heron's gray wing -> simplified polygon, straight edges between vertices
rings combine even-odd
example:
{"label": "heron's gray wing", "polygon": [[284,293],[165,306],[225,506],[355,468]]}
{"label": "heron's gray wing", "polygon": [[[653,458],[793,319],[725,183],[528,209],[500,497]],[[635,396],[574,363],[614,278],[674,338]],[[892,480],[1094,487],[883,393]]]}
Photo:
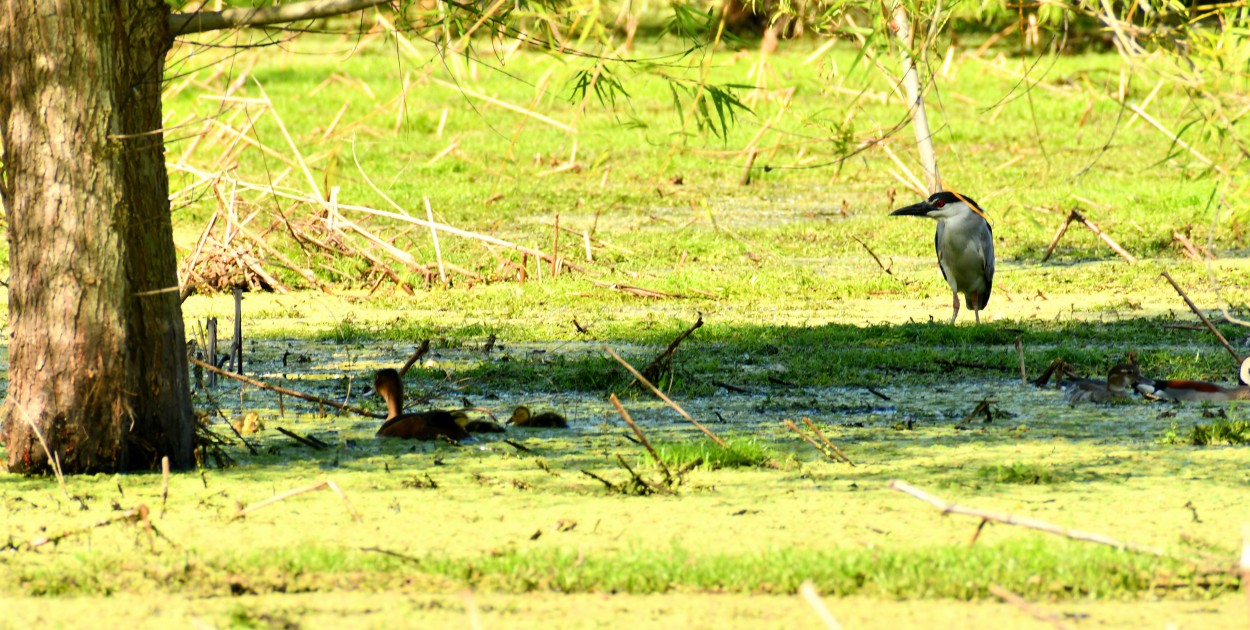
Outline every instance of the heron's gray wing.
{"label": "heron's gray wing", "polygon": [[979,296],[980,300],[979,309],[983,309],[987,306],[992,289],[992,285],[995,268],[995,257],[993,236],[990,224],[986,220],[985,225],[987,239],[984,241],[985,245],[982,252],[983,260],[983,271],[985,279],[986,288],[983,294]]}

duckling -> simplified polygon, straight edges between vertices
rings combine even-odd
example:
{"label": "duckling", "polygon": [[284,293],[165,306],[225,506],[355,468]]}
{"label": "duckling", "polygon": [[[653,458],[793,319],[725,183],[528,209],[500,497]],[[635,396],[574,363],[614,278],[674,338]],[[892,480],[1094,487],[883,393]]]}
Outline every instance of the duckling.
{"label": "duckling", "polygon": [[1094,402],[1106,402],[1117,400],[1128,399],[1130,388],[1143,380],[1135,363],[1121,363],[1112,367],[1105,382],[1091,379],[1079,379],[1071,381],[1066,390],[1065,397],[1070,403],[1087,401]]}
{"label": "duckling", "polygon": [[561,415],[555,412],[545,412],[535,415],[525,406],[517,406],[507,423],[518,427],[531,428],[568,428],[568,424],[565,418]]}
{"label": "duckling", "polygon": [[1165,400],[1219,402],[1239,400],[1250,400],[1250,357],[1242,362],[1239,372],[1240,387],[1228,388],[1208,382],[1183,380],[1160,380],[1144,379],[1135,385],[1138,391],[1151,397]]}
{"label": "duckling", "polygon": [[485,418],[471,419],[462,411],[457,411],[452,415],[455,415],[457,423],[470,433],[502,433],[507,431],[505,427],[490,419]]}
{"label": "duckling", "polygon": [[402,382],[397,371],[389,368],[378,371],[374,385],[376,392],[386,400],[388,411],[387,419],[376,433],[376,437],[386,437],[423,440],[434,440],[441,436],[456,441],[468,439],[472,436],[457,422],[457,415],[467,418],[462,411],[451,412],[440,410],[429,410],[425,412],[403,414],[402,409],[403,392]]}
{"label": "duckling", "polygon": [[264,425],[256,412],[250,412],[242,417],[234,419],[231,423],[235,430],[244,435],[250,435],[264,429]]}

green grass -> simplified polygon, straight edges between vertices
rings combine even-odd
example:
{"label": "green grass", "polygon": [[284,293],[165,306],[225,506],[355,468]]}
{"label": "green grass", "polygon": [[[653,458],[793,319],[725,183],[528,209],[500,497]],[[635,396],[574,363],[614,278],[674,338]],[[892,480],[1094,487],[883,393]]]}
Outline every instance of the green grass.
{"label": "green grass", "polygon": [[990,483],[1035,485],[1057,483],[1063,480],[1062,475],[1057,473],[1052,467],[1014,462],[1009,464],[997,464],[980,468],[975,472],[978,478]]}
{"label": "green grass", "polygon": [[1232,445],[1244,445],[1250,443],[1250,423],[1243,419],[1237,419],[1217,418],[1209,424],[1197,424],[1192,428],[1187,441],[1195,446]]}
{"label": "green grass", "polygon": [[535,552],[516,550],[476,557],[456,557],[438,554],[402,557],[340,547],[267,549],[263,552],[170,558],[141,553],[125,558],[104,553],[74,554],[57,560],[37,562],[15,557],[0,583],[4,593],[49,597],[107,595],[122,592],[173,592],[206,596],[311,592],[327,590],[389,590],[401,584],[418,589],[460,587],[507,592],[612,593],[649,594],[687,591],[792,594],[809,578],[822,593],[839,597],[862,595],[895,599],[944,598],[966,600],[988,597],[988,584],[998,584],[1032,599],[1133,599],[1145,596],[1214,597],[1237,589],[1235,577],[1201,575],[1194,566],[1079,544],[1034,541],[1009,545],[931,548],[900,552],[885,550],[852,550],[830,551],[789,549],[750,554],[693,554],[680,548],[638,549],[619,553],[586,555],[573,550]]}
{"label": "green grass", "polygon": [[679,470],[697,466],[712,470],[723,468],[746,467],[758,467],[778,464],[775,453],[766,445],[753,438],[729,438],[723,447],[709,440],[690,441],[673,443],[667,442],[660,442],[653,445],[661,459],[670,469]]}

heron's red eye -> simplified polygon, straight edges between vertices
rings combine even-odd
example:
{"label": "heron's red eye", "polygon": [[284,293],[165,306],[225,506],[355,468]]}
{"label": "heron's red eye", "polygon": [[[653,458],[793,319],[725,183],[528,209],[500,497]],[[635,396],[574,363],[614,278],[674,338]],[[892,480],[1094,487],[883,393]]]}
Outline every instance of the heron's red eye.
{"label": "heron's red eye", "polygon": [[945,201],[943,200],[937,200],[934,204],[936,207],[941,208],[945,206]]}

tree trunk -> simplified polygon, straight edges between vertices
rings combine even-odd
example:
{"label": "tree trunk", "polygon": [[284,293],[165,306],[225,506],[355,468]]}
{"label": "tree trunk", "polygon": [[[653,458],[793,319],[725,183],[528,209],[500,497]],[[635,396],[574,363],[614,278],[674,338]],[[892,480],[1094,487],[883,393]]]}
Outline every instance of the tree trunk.
{"label": "tree trunk", "polygon": [[0,14],[0,128],[3,132],[4,168],[0,189],[9,218],[10,267],[10,384],[0,424],[11,472],[45,473],[51,468],[39,436],[67,473],[105,471],[156,466],[164,454],[179,468],[192,466],[193,430],[165,170],[160,95],[164,58],[170,44],[164,0],[65,0],[58,2],[11,2]]}

